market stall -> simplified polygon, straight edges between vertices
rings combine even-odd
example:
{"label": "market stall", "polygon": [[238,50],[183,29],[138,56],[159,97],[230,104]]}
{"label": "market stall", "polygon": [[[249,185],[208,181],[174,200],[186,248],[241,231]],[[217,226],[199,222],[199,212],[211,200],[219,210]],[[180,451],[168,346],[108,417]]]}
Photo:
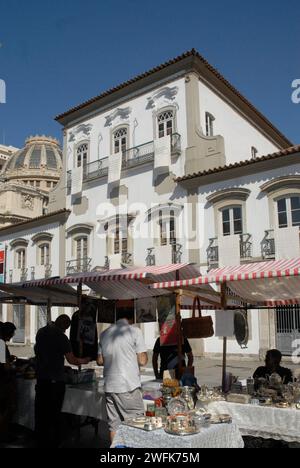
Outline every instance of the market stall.
{"label": "market stall", "polygon": [[[295,259],[256,263],[223,268],[210,271],[208,275],[200,276],[187,280],[164,282],[157,283],[151,286],[154,290],[162,288],[174,292],[179,296],[186,290],[195,295],[202,295],[203,287],[214,284],[219,295],[223,310],[234,309],[238,306],[230,304],[230,298],[239,299],[244,308],[262,310],[275,307],[300,303],[300,258]],[[266,388],[261,388],[261,394],[251,395],[243,399],[236,395],[230,401],[214,401],[213,397],[206,407],[207,411],[219,414],[225,413],[230,414],[233,420],[239,427],[243,435],[247,435],[265,438],[270,438],[300,443],[300,384],[285,389],[281,386],[273,387],[267,381]],[[223,357],[223,370],[222,387],[224,392],[226,387],[226,350],[227,338],[224,336]],[[258,398],[264,391],[270,398]]]}

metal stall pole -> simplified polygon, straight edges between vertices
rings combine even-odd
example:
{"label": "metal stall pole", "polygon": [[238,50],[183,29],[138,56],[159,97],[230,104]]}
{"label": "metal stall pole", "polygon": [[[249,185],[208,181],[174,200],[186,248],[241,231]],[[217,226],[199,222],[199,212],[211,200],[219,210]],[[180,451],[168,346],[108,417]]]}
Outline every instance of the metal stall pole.
{"label": "metal stall pole", "polygon": [[[227,358],[227,337],[223,337],[223,352],[222,373],[222,391],[225,392],[226,386],[226,378]],[[224,310],[228,309],[227,308],[227,303],[226,286],[226,282],[225,282],[221,284],[221,305]]]}
{"label": "metal stall pole", "polygon": [[[79,312],[78,323],[78,327],[79,329],[81,315],[82,313],[82,284],[81,281],[78,285],[77,290],[77,301]],[[83,353],[83,342],[81,338],[80,337],[79,348],[79,357],[82,357]],[[79,371],[81,371],[82,365],[78,366]]]}
{"label": "metal stall pole", "polygon": [[178,359],[179,377],[181,378],[183,373],[182,358],[183,360],[182,349],[182,340],[181,319],[181,303],[182,291],[176,291],[175,295],[176,301],[176,321],[177,339]]}
{"label": "metal stall pole", "polygon": [[47,302],[47,322],[49,325],[52,321],[52,304],[51,299],[48,299]]}

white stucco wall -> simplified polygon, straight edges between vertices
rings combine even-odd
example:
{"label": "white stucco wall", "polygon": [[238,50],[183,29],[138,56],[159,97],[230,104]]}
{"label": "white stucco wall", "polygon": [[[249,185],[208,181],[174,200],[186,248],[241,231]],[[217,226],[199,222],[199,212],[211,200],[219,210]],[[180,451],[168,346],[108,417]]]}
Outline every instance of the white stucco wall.
{"label": "white stucco wall", "polygon": [[255,147],[258,151],[257,157],[278,151],[279,147],[269,139],[240,113],[223,98],[201,81],[199,81],[200,108],[201,124],[204,134],[206,130],[205,115],[207,111],[215,117],[214,126],[214,134],[223,136],[225,140],[225,146],[226,164],[234,163],[239,161],[251,159],[251,146]]}

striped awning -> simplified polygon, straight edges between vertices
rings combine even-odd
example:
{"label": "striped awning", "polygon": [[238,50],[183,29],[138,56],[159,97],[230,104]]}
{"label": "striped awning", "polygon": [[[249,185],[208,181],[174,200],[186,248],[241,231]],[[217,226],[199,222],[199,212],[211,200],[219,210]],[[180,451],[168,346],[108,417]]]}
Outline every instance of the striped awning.
{"label": "striped awning", "polygon": [[263,305],[271,307],[275,306],[296,304],[300,303],[300,258],[293,259],[254,263],[222,268],[211,270],[209,274],[186,280],[156,283],[151,287],[155,289],[168,288],[178,288],[191,287],[196,289],[202,285],[215,283],[220,284],[225,282],[232,292],[250,304],[254,304]]}
{"label": "striped awning", "polygon": [[199,271],[193,264],[187,263],[182,264],[175,264],[159,266],[137,267],[97,272],[82,273],[61,278],[55,278],[44,280],[39,280],[23,283],[23,288],[47,287],[61,285],[77,285],[81,283],[87,286],[95,292],[108,299],[129,299],[156,296],[167,292],[149,289],[149,285],[159,281],[171,281],[177,278],[184,279],[188,279],[199,275]]}
{"label": "striped awning", "polygon": [[6,302],[12,301],[15,299],[22,299],[34,305],[46,305],[50,299],[52,306],[76,307],[77,303],[77,293],[70,285],[61,285],[49,287],[29,287],[24,290],[24,283],[14,283],[12,284],[0,284],[0,291],[7,295]]}

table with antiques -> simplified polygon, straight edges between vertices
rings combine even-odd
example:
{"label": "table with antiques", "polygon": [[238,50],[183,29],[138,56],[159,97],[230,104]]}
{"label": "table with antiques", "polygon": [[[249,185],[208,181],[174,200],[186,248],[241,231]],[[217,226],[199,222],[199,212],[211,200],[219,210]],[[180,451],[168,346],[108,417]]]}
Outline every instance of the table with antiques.
{"label": "table with antiques", "polygon": [[143,430],[123,424],[118,428],[112,447],[125,446],[131,448],[185,448],[189,449],[196,448],[244,448],[244,443],[238,427],[234,424],[228,424],[224,423],[202,428],[199,432],[193,435],[172,435],[162,428],[157,430],[149,431]]}
{"label": "table with antiques", "polygon": [[222,401],[213,401],[206,405],[207,411],[217,414],[227,413],[231,416],[233,421],[239,428],[242,435],[247,436],[258,437],[268,439],[282,440],[291,443],[300,443],[300,411],[294,408],[270,406],[269,404],[265,405],[253,404],[245,404]]}

